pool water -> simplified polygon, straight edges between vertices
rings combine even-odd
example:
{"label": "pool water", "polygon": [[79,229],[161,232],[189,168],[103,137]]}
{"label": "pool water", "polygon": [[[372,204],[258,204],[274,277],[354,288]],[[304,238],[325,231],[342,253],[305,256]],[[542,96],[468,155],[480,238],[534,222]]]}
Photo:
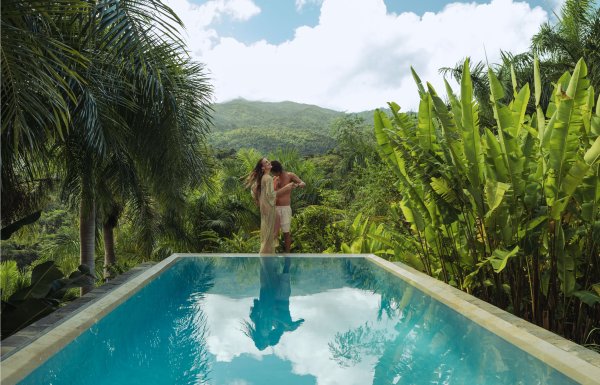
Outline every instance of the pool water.
{"label": "pool water", "polygon": [[361,258],[217,257],[182,258],[56,354],[23,380],[21,384],[144,384],[285,385],[446,384],[524,384],[576,384],[572,380],[416,289],[372,262]]}

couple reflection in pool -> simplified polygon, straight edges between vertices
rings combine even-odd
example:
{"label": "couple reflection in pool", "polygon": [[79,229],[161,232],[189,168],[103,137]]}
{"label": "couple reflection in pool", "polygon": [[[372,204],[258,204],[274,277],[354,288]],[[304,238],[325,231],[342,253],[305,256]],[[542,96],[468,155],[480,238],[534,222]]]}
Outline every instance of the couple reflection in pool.
{"label": "couple reflection in pool", "polygon": [[292,320],[289,305],[289,300],[291,292],[290,273],[291,257],[282,258],[274,257],[260,257],[260,287],[259,298],[254,300],[250,312],[250,322],[245,322],[245,332],[254,342],[256,347],[261,351],[270,346],[274,346],[278,343],[285,332],[291,332],[295,330],[303,323],[305,319]]}

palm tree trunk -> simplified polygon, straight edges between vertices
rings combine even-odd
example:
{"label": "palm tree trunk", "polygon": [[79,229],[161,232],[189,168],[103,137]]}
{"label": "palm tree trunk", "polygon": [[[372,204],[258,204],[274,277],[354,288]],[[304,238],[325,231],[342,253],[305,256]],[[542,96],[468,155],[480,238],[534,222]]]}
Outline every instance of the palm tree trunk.
{"label": "palm tree trunk", "polygon": [[[96,217],[94,197],[90,194],[82,193],[82,196],[80,204],[80,264],[88,266],[93,275],[95,271],[95,215]],[[81,287],[81,296],[93,289],[93,285]]]}
{"label": "palm tree trunk", "polygon": [[110,279],[112,275],[111,268],[116,262],[115,246],[114,239],[114,227],[113,221],[109,220],[104,223],[103,228],[104,252],[104,279],[106,280]]}

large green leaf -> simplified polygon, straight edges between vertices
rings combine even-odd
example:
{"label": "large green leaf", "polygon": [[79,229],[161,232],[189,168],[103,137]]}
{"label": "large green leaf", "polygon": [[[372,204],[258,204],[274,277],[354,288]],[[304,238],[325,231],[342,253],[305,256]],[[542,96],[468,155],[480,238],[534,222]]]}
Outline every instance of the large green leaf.
{"label": "large green leaf", "polygon": [[465,175],[465,161],[463,145],[460,140],[461,136],[458,131],[456,124],[454,115],[448,108],[448,107],[437,94],[435,90],[431,84],[427,83],[428,91],[431,97],[435,114],[441,123],[442,133],[447,143],[451,156],[450,162],[458,169],[460,175]]}
{"label": "large green leaf", "polygon": [[463,73],[461,81],[461,97],[460,101],[461,109],[461,118],[464,148],[465,157],[467,161],[467,176],[474,188],[472,192],[477,200],[481,197],[480,189],[483,179],[483,158],[481,148],[481,140],[479,130],[477,110],[473,100],[473,89],[469,67],[469,59],[464,61],[463,69]]}
{"label": "large green leaf", "polygon": [[450,184],[446,179],[432,177],[430,183],[434,191],[442,197],[446,202],[451,203],[456,202],[457,198],[456,193]]}
{"label": "large green leaf", "polygon": [[593,171],[588,173],[575,193],[577,195],[577,199],[581,206],[581,218],[589,223],[593,223],[600,214],[599,206],[600,204],[600,165],[596,164],[591,168]]}
{"label": "large green leaf", "polygon": [[519,246],[515,246],[512,250],[508,251],[507,250],[499,249],[494,250],[491,256],[487,260],[488,263],[490,263],[496,273],[503,271],[507,264],[510,259],[518,255],[519,250]]}
{"label": "large green leaf", "polygon": [[595,113],[591,115],[590,131],[589,135],[591,140],[596,139],[594,138],[600,136],[600,95],[597,100],[596,106],[595,109]]}
{"label": "large green leaf", "polygon": [[561,284],[561,291],[568,296],[572,293],[576,286],[576,257],[566,246],[567,244],[563,227],[557,224],[554,239],[554,249],[556,254],[557,268],[557,274]]}
{"label": "large green leaf", "polygon": [[[546,127],[553,125],[557,118],[557,107],[561,100],[565,94],[564,90],[568,85],[571,79],[571,75],[569,72],[565,72],[556,83],[554,86],[553,97],[549,102],[546,112],[545,116],[550,120],[546,125]],[[548,147],[548,143],[552,135],[552,131],[545,129],[542,137],[541,138],[541,145],[544,150]]]}
{"label": "large green leaf", "polygon": [[391,141],[390,134],[394,129],[389,119],[385,113],[376,109],[374,116],[374,127],[376,138],[378,145],[378,151],[382,159],[389,165],[401,182],[401,187],[410,198],[414,209],[418,210],[424,216],[428,216],[428,212],[421,193],[415,189],[405,168],[405,163],[400,151],[396,148],[396,144]]}
{"label": "large green leaf", "polygon": [[584,155],[584,162],[590,166],[594,165],[599,159],[600,157],[600,136],[595,139],[595,140],[592,146],[588,149]]}
{"label": "large green leaf", "polygon": [[53,261],[47,261],[35,267],[32,272],[31,281],[31,285],[16,292],[9,298],[9,302],[24,300],[30,298],[45,298],[52,289],[54,281],[63,278],[64,274],[56,267]]}
{"label": "large green leaf", "polygon": [[520,132],[523,127],[525,119],[527,107],[530,97],[530,93],[529,84],[524,85],[515,97],[515,99],[510,103],[509,107],[511,111],[513,124],[516,130],[512,133],[514,137],[519,137]]}
{"label": "large green leaf", "polygon": [[582,114],[584,129],[587,135],[593,136],[589,139],[593,140],[594,135],[591,131],[592,116],[594,115],[594,106],[595,96],[594,87],[590,85],[588,89],[588,96],[586,104],[582,108]]}
{"label": "large green leaf", "polygon": [[382,159],[391,166],[392,171],[396,172],[396,175],[405,179],[406,175],[406,171],[402,157],[395,150],[390,139],[388,132],[392,130],[393,128],[391,123],[385,112],[381,111],[378,108],[374,113],[374,125],[375,135],[378,145],[378,150]]}
{"label": "large green leaf", "polygon": [[505,183],[500,182],[486,181],[485,191],[486,201],[490,210],[486,213],[486,217],[491,216],[494,211],[499,207],[502,202],[506,192],[510,189],[510,185]]}
{"label": "large green leaf", "polygon": [[485,134],[485,139],[487,147],[485,153],[487,177],[500,182],[510,182],[511,178],[510,177],[505,155],[498,140],[491,130],[486,129]]}
{"label": "large green leaf", "polygon": [[509,106],[504,105],[501,100],[504,96],[503,88],[499,81],[491,69],[489,69],[488,74],[491,90],[491,99],[493,106],[494,114],[498,127],[498,136],[503,160],[505,164],[506,174],[499,174],[504,179],[499,179],[500,181],[510,183],[513,189],[513,194],[515,198],[521,196],[525,185],[525,181],[523,175],[525,161],[519,140],[520,130],[523,125],[527,103],[530,94],[528,85],[524,86],[516,95],[515,99],[511,102]]}
{"label": "large green leaf", "polygon": [[95,281],[95,274],[85,265],[80,265],[77,270],[71,273],[68,278],[64,278],[54,281],[51,290],[48,294],[47,297],[58,299],[62,299],[68,289],[89,286],[93,286]]}
{"label": "large green leaf", "polygon": [[409,68],[411,69],[411,73],[416,84],[421,98],[426,94],[426,92],[423,86],[422,82],[420,78],[412,66]]}
{"label": "large green leaf", "polygon": [[418,120],[418,137],[420,145],[425,151],[434,151],[436,146],[435,130],[432,113],[432,101],[431,96],[427,93],[423,94],[419,105]]}
{"label": "large green leaf", "polygon": [[548,174],[545,184],[548,206],[558,205],[552,209],[551,216],[558,220],[569,198],[569,194],[564,193],[572,188],[563,184],[572,182],[583,175],[588,170],[583,171],[585,163],[577,161],[577,154],[579,147],[579,136],[583,128],[582,107],[586,102],[589,81],[585,78],[587,71],[587,67],[583,61],[579,61],[570,79],[568,87],[565,93],[557,96],[558,102],[554,120],[549,123],[546,129],[546,134],[550,136],[547,144],[548,162]]}
{"label": "large green leaf", "polygon": [[586,291],[582,290],[583,291],[576,291],[572,293],[572,295],[578,298],[584,303],[593,308],[596,304],[600,303],[600,296],[590,291]]}
{"label": "large green leaf", "polygon": [[407,199],[403,199],[399,204],[401,210],[407,222],[413,225],[415,230],[421,232],[425,230],[426,224],[424,219],[421,214],[419,210],[414,210],[411,206],[411,202]]}
{"label": "large green leaf", "polygon": [[584,160],[577,159],[565,176],[561,188],[561,195],[560,199],[556,200],[551,211],[551,216],[556,219],[561,215],[575,191],[581,184],[591,167],[595,165],[600,158],[600,137],[598,137],[592,147],[584,154]]}
{"label": "large green leaf", "polygon": [[541,81],[539,67],[539,60],[537,56],[534,59],[534,81],[536,113],[537,122],[538,138],[541,142],[545,134],[545,127],[546,125],[545,120],[545,116],[543,112],[540,104],[541,100]]}
{"label": "large green leaf", "polygon": [[433,104],[431,96],[426,92],[420,79],[412,67],[411,66],[411,71],[419,90],[420,100],[418,111],[418,123],[417,127],[418,131],[417,137],[422,148],[426,151],[430,151],[434,149],[434,145],[436,144],[435,131],[432,114]]}

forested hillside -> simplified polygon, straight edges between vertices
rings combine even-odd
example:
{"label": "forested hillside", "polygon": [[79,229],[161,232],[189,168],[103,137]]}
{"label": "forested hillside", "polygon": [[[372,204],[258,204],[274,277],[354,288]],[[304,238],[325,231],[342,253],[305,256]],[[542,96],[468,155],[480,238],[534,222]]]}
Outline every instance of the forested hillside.
{"label": "forested hillside", "polygon": [[[215,148],[223,150],[247,148],[253,148],[264,153],[278,149],[293,148],[303,155],[322,154],[335,147],[335,140],[331,131],[331,124],[345,113],[311,105],[303,104],[286,101],[274,103],[269,102],[249,101],[242,99],[237,99],[229,102],[214,104],[214,127],[209,139]],[[356,115],[365,116],[372,120],[373,111],[369,111]]]}

